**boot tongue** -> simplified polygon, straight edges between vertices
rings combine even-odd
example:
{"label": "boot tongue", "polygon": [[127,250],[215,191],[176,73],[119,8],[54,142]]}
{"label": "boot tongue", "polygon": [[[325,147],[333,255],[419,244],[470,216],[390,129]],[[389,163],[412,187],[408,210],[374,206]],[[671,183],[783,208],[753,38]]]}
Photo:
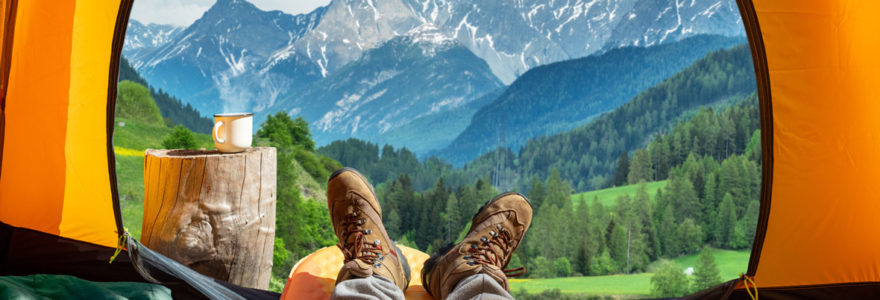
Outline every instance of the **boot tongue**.
{"label": "boot tongue", "polygon": [[365,278],[373,275],[373,271],[371,266],[359,260],[352,260],[344,264],[338,275],[336,282],[337,284],[342,281],[354,278]]}
{"label": "boot tongue", "polygon": [[501,285],[505,290],[509,291],[508,281],[506,276],[499,266],[498,268],[494,267],[495,266],[483,265],[481,273],[488,275]]}

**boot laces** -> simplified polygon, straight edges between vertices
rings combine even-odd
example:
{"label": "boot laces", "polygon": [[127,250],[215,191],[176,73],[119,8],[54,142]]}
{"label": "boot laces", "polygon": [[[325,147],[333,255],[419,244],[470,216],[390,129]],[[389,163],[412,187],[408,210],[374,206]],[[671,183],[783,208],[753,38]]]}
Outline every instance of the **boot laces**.
{"label": "boot laces", "polygon": [[341,235],[343,242],[336,245],[343,251],[344,261],[346,263],[352,260],[357,259],[362,261],[375,267],[380,267],[384,257],[381,253],[382,247],[379,240],[369,241],[366,236],[373,232],[368,229],[362,229],[367,219],[362,217],[357,212],[353,212],[346,215],[342,225],[345,228]]}
{"label": "boot laces", "polygon": [[470,248],[466,251],[470,254],[463,258],[468,260],[467,265],[481,265],[490,264],[500,267],[507,277],[515,277],[523,275],[527,269],[522,267],[511,269],[505,269],[509,262],[509,256],[513,254],[511,252],[515,249],[513,236],[509,231],[504,229],[500,224],[496,225],[497,233],[494,229],[489,232],[490,238],[482,237],[479,243],[472,243]]}

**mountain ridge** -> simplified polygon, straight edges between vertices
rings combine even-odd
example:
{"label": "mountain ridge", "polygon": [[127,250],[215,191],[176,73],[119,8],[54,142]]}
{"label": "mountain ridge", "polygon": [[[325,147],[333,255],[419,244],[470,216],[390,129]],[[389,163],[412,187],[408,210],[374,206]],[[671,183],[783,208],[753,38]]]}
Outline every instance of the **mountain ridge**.
{"label": "mountain ridge", "polygon": [[529,138],[561,132],[584,124],[594,117],[618,107],[639,93],[683,69],[712,51],[733,46],[746,40],[719,36],[695,36],[677,42],[645,47],[627,47],[614,49],[602,54],[550,64],[532,69],[508,87],[502,95],[475,113],[468,127],[445,148],[435,154],[457,165],[470,160],[499,146],[497,141],[503,129],[506,141],[505,147],[519,149]]}

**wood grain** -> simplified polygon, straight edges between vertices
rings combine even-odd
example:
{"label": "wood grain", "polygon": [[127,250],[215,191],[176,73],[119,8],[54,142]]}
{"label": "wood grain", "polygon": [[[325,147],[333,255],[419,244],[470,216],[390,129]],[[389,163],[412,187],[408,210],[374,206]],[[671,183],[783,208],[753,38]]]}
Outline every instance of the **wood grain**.
{"label": "wood grain", "polygon": [[274,244],[276,187],[276,152],[274,148],[250,148],[242,153],[224,154],[213,151],[167,150],[147,149],[144,172],[145,195],[142,240],[143,244],[205,275],[242,286],[263,289],[268,288],[272,265],[272,253]]}

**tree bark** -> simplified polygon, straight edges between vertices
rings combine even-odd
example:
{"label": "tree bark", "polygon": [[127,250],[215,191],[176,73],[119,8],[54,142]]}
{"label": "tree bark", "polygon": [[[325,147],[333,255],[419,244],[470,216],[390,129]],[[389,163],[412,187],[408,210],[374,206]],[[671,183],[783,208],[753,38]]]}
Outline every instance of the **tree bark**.
{"label": "tree bark", "polygon": [[242,286],[263,289],[268,288],[272,265],[275,225],[276,187],[276,151],[273,147],[250,148],[242,153],[225,154],[213,151],[177,150],[160,150],[150,149],[146,151],[144,174],[145,193],[143,222],[141,239],[143,244],[205,275]]}

